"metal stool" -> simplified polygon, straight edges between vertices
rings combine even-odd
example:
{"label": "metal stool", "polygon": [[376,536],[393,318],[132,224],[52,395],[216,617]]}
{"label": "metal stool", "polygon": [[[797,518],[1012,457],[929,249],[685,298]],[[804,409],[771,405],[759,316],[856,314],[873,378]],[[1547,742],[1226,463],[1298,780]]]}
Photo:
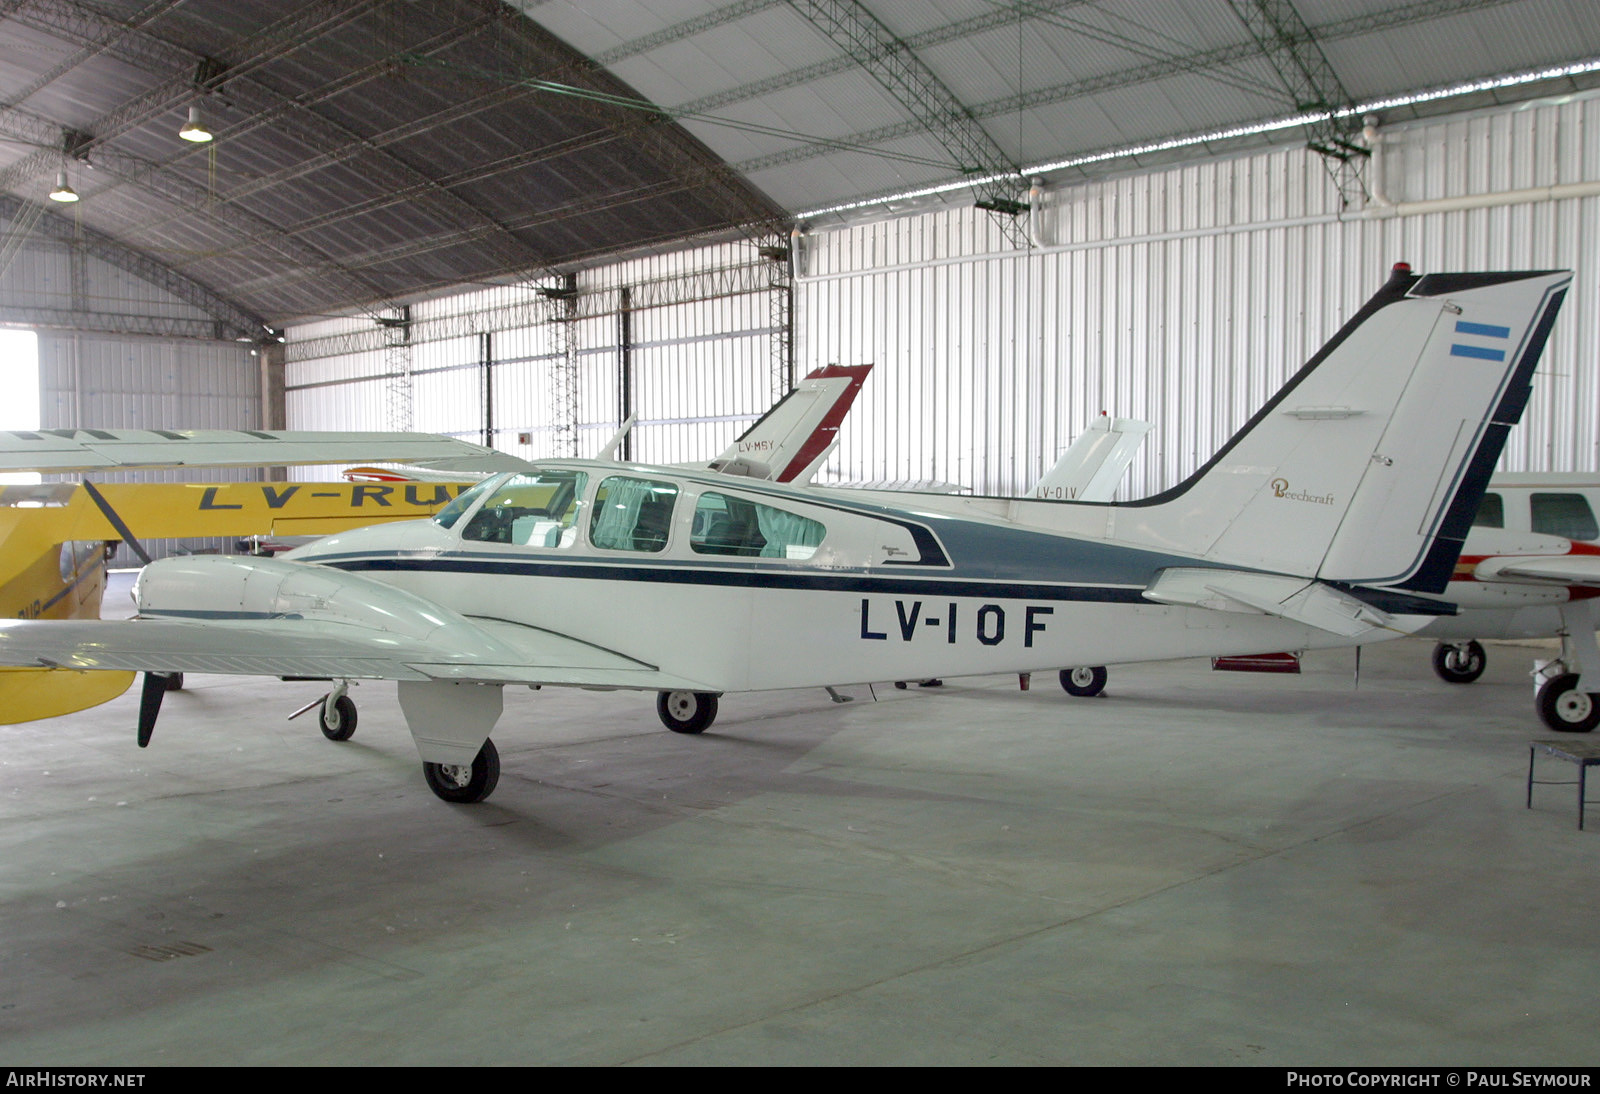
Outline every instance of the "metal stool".
{"label": "metal stool", "polygon": [[1548,755],[1574,763],[1578,766],[1578,777],[1574,784],[1578,787],[1578,828],[1583,830],[1586,795],[1586,773],[1589,766],[1600,765],[1600,741],[1588,740],[1545,739],[1531,741],[1527,791],[1527,807],[1531,809],[1533,784],[1537,783],[1544,785],[1573,785],[1575,780],[1534,780],[1534,761],[1541,751]]}

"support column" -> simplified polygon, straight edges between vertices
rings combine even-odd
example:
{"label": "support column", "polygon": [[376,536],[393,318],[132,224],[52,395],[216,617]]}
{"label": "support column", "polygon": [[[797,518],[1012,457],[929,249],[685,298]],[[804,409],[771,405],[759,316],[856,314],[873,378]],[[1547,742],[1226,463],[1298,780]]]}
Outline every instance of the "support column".
{"label": "support column", "polygon": [[[261,429],[268,431],[284,431],[287,427],[286,400],[286,346],[280,342],[273,341],[258,344],[259,389],[261,412]],[[288,478],[285,467],[263,468],[263,478],[267,481],[284,481]]]}
{"label": "support column", "polygon": [[[626,422],[634,415],[632,308],[632,294],[630,288],[624,286],[620,291],[620,304],[618,316],[619,376],[619,425]],[[633,433],[631,429],[623,438],[616,457],[623,462],[633,462]]]}
{"label": "support column", "polygon": [[559,457],[575,457],[578,453],[578,396],[576,276],[568,273],[559,288],[544,288],[540,290],[549,302],[549,320],[553,337],[554,351],[551,374],[552,454]]}
{"label": "support column", "polygon": [[493,332],[484,332],[479,337],[479,346],[481,374],[482,437],[481,442],[484,447],[493,447],[495,430],[493,373]]}

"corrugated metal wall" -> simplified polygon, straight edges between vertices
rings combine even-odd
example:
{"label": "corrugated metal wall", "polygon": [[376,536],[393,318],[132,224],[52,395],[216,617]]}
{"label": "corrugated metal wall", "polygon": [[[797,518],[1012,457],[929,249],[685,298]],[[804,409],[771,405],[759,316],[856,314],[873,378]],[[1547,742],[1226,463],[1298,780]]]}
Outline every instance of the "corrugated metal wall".
{"label": "corrugated metal wall", "polygon": [[[1578,274],[1525,418],[1503,461],[1507,469],[1600,470],[1600,197],[1515,193],[1542,186],[1600,183],[1600,99],[1580,98],[1385,128],[1372,173],[1374,200],[1345,210],[1321,160],[1297,147],[1047,190],[1040,205],[1034,248],[1014,250],[988,213],[960,208],[808,233],[798,249],[794,339],[797,375],[830,362],[877,365],[824,477],[948,481],[999,495],[1026,491],[1095,414],[1103,412],[1156,423],[1121,492],[1137,497],[1173,485],[1212,454],[1379,286],[1396,260],[1426,270],[1572,267]],[[656,304],[631,313],[636,459],[667,462],[711,457],[773,400],[772,313],[753,249],[729,244],[584,271],[577,284],[592,317],[577,321],[579,453],[593,453],[617,425],[622,341],[617,300],[623,286]],[[558,417],[550,379],[556,348],[542,303],[530,289],[502,287],[414,307],[415,426],[482,438],[484,333],[489,334],[495,446],[532,457],[550,453]],[[292,428],[384,428],[385,360],[368,319],[325,322],[289,331],[289,423]],[[1486,208],[1427,211],[1426,201],[1485,195]]]}
{"label": "corrugated metal wall", "polygon": [[[700,248],[585,270],[577,276],[576,318],[570,321],[577,381],[575,430],[579,455],[593,454],[609,440],[622,422],[624,347],[629,363],[634,459],[669,462],[712,458],[774,401],[770,261],[743,243]],[[457,435],[531,458],[556,454],[560,416],[553,377],[561,350],[549,302],[531,286],[507,286],[430,301],[411,307],[412,427]],[[389,364],[371,317],[359,317],[291,327],[287,332],[287,410],[289,428],[388,429]]]}
{"label": "corrugated metal wall", "polygon": [[[261,425],[259,362],[247,344],[183,337],[77,332],[46,327],[37,329],[40,378],[40,424],[42,428],[183,429],[256,429]],[[64,325],[76,317],[133,328],[209,330],[213,324],[202,310],[75,245],[40,234],[26,235],[0,276],[0,318],[22,323],[36,315],[54,315]],[[96,475],[98,481],[224,481],[256,477],[256,472],[187,470]],[[222,548],[220,539],[186,543],[185,549]],[[156,556],[177,548],[173,543],[150,543]],[[133,561],[125,549],[118,555],[118,565]],[[146,323],[150,318],[175,321]]]}
{"label": "corrugated metal wall", "polygon": [[[1578,271],[1522,426],[1514,435],[1503,464],[1507,469],[1600,470],[1600,195],[1565,198],[1509,192],[1600,180],[1600,100],[1586,98],[1383,130],[1376,177],[1380,198],[1364,209],[1340,210],[1336,190],[1320,159],[1293,148],[1046,191],[1033,251],[1021,255],[1003,244],[986,214],[973,210],[937,213],[813,233],[804,241],[798,291],[800,371],[832,361],[875,363],[874,373],[826,471],[841,479],[943,479],[999,495],[1026,491],[1096,413],[1141,418],[1156,424],[1118,496],[1137,497],[1175,484],[1211,455],[1382,283],[1394,261],[1409,261],[1418,271],[1566,267]],[[1504,195],[1504,205],[1428,213],[1409,205],[1466,195]]]}
{"label": "corrugated metal wall", "polygon": [[250,346],[228,343],[114,337],[43,330],[38,332],[41,382],[41,424],[42,428],[219,429],[255,429],[260,425],[259,371]]}
{"label": "corrugated metal wall", "polygon": [[[249,346],[235,343],[117,337],[39,330],[41,428],[178,429],[255,429],[260,427],[259,368]],[[95,474],[95,482],[195,482],[251,480],[261,473],[237,469],[182,469],[174,470]],[[181,550],[232,550],[233,541],[211,538],[185,541],[154,541],[144,544],[154,558]],[[138,566],[133,553],[123,546],[112,561],[114,566]],[[77,475],[54,476],[72,482]]]}

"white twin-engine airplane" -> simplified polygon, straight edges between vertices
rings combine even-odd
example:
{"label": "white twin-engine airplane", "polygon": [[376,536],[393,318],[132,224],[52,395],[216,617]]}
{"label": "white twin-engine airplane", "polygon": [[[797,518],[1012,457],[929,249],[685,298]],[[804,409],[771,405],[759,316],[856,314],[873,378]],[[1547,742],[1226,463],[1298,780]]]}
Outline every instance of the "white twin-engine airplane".
{"label": "white twin-engine airplane", "polygon": [[[711,724],[721,693],[926,677],[1051,670],[1062,666],[1360,644],[1410,633],[1450,607],[1426,596],[1444,591],[1493,466],[1528,397],[1534,368],[1571,279],[1568,272],[1415,275],[1400,264],[1382,290],[1201,470],[1164,494],[1131,503],[1086,503],[834,490],[616,462],[552,460],[483,481],[428,521],[368,528],[318,541],[278,559],[191,555],[146,566],[137,588],[138,617],[122,622],[24,621],[0,625],[0,663],[143,671],[393,679],[431,789],[448,802],[479,802],[495,788],[500,762],[491,740],[506,684],[652,689],[668,728],[694,734]],[[147,742],[165,687],[147,676],[139,730]]]}

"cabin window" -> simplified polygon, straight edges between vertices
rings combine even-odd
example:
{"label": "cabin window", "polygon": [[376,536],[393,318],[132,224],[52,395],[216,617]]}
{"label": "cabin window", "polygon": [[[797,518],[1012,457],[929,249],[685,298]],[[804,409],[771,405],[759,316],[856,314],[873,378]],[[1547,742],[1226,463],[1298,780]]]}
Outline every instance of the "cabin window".
{"label": "cabin window", "polygon": [[715,493],[701,494],[696,507],[690,544],[696,553],[770,558],[809,559],[827,534],[825,526],[815,520],[742,498]]}
{"label": "cabin window", "polygon": [[602,481],[597,491],[589,535],[592,546],[603,549],[653,553],[665,550],[670,532],[672,511],[678,491],[677,485],[669,482],[613,476]]}
{"label": "cabin window", "polygon": [[576,522],[588,476],[584,472],[561,470],[541,470],[512,476],[493,488],[462,534],[465,540],[540,547],[567,547],[576,539]]}
{"label": "cabin window", "polygon": [[1581,493],[1532,493],[1530,497],[1530,514],[1532,530],[1537,533],[1555,535],[1574,540],[1590,541],[1600,538],[1600,530],[1588,501]]}
{"label": "cabin window", "polygon": [[105,543],[100,541],[75,541],[60,544],[59,565],[60,576],[63,583],[70,583],[74,578],[91,570],[96,559],[108,557]]}
{"label": "cabin window", "polygon": [[1486,493],[1481,500],[1475,517],[1473,521],[1474,526],[1504,529],[1504,506],[1502,496],[1496,493]]}

